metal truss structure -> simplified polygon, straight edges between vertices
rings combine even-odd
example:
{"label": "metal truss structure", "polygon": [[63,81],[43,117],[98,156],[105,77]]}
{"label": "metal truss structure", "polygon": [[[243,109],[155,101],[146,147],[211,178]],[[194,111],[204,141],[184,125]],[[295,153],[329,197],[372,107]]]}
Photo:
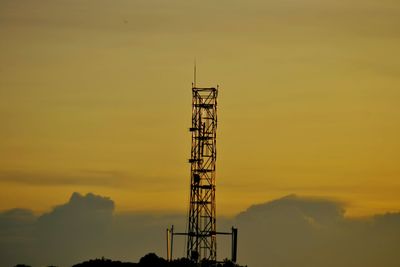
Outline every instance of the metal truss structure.
{"label": "metal truss structure", "polygon": [[217,114],[217,107],[218,87],[202,88],[196,87],[196,68],[194,82],[192,85],[192,124],[190,128],[191,136],[191,156],[188,162],[191,164],[190,181],[190,197],[187,232],[175,232],[173,225],[166,230],[167,244],[167,260],[172,262],[173,258],[174,236],[187,236],[187,241],[186,248],[187,258],[194,262],[199,263],[204,260],[217,264],[217,235],[230,235],[232,239],[231,260],[236,263],[237,257],[237,239],[238,229],[233,227],[230,232],[217,232],[216,227],[216,201],[215,197],[216,193],[215,181],[216,175],[216,158],[217,154],[216,147]]}
{"label": "metal truss structure", "polygon": [[189,161],[191,165],[190,200],[188,223],[187,258],[197,261],[204,259],[212,261],[216,261],[216,252],[217,248],[216,239],[216,213],[215,190],[216,162],[216,141],[217,119],[217,104],[218,88],[197,88],[192,85],[192,124],[190,131],[192,135],[191,154]]}

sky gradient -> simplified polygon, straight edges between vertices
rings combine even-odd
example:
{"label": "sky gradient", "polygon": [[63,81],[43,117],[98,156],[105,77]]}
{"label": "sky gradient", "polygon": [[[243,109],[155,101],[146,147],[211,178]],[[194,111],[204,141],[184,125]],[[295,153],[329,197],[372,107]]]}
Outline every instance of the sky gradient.
{"label": "sky gradient", "polygon": [[193,62],[196,57],[199,86],[220,86],[218,118],[217,199],[217,214],[233,215],[252,205],[293,193],[305,196],[322,196],[344,203],[348,216],[362,216],[389,211],[398,211],[400,206],[400,52],[400,2],[393,0],[354,0],[220,1],[216,2],[180,1],[76,0],[12,1],[0,0],[0,211],[22,206],[38,213],[50,210],[55,205],[63,202],[74,192],[91,192],[110,197],[117,203],[117,212],[135,211],[182,212],[187,210],[189,193],[190,113]]}

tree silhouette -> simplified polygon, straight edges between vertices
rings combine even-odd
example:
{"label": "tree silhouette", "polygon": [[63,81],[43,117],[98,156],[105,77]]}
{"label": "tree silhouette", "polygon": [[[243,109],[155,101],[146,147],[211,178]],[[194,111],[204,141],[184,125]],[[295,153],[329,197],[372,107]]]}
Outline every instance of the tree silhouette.
{"label": "tree silhouette", "polygon": [[163,258],[158,256],[154,253],[149,253],[141,258],[139,262],[139,266],[144,267],[164,267],[168,266],[168,262],[164,259]]}
{"label": "tree silhouette", "polygon": [[[197,266],[206,267],[243,267],[226,259],[221,263],[217,263],[213,261],[203,260],[198,264],[186,258],[181,258],[168,262],[164,258],[160,257],[154,253],[148,253],[139,260],[139,263],[124,262],[118,261],[114,261],[110,259],[106,259],[103,257],[99,259],[95,259],[76,264],[71,267],[199,267]],[[19,264],[14,267],[31,267],[31,266],[23,264]],[[51,267],[56,267],[54,266],[48,266]]]}

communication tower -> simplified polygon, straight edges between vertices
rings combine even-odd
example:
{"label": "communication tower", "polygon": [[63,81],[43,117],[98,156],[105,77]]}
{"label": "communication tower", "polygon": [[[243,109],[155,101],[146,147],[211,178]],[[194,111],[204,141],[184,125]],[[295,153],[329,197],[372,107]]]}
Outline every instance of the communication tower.
{"label": "communication tower", "polygon": [[215,190],[216,158],[217,103],[218,88],[199,88],[192,85],[192,124],[190,131],[192,136],[190,165],[191,163],[190,201],[188,225],[187,257],[195,261],[199,259],[204,259],[216,261],[216,252],[217,248],[216,239],[216,213]]}
{"label": "communication tower", "polygon": [[191,155],[189,162],[191,166],[190,171],[190,197],[187,232],[183,233],[175,233],[173,226],[167,230],[167,259],[172,261],[173,239],[173,235],[187,235],[186,253],[187,258],[197,262],[201,260],[207,260],[213,262],[217,262],[217,235],[232,235],[232,261],[236,262],[237,240],[237,229],[232,227],[232,232],[217,232],[216,223],[216,200],[215,196],[216,188],[215,184],[216,172],[216,162],[217,152],[216,148],[217,114],[217,107],[218,87],[196,87],[196,69],[195,67],[194,83],[192,85],[192,124],[189,130],[191,133]]}

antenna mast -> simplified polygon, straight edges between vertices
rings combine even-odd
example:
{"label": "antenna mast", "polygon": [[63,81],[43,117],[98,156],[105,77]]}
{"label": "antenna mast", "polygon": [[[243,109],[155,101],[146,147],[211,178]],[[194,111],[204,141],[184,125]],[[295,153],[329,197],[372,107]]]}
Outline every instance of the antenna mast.
{"label": "antenna mast", "polygon": [[196,76],[197,72],[196,67],[196,58],[194,61],[194,82],[192,87],[194,87],[195,89],[196,85]]}
{"label": "antenna mast", "polygon": [[192,124],[190,128],[191,136],[191,156],[189,160],[190,166],[190,197],[187,232],[174,232],[173,226],[167,230],[167,259],[172,261],[173,236],[178,235],[183,235],[188,237],[186,247],[187,258],[197,263],[204,259],[216,263],[217,261],[217,235],[231,235],[232,239],[232,261],[236,263],[237,253],[237,228],[232,227],[232,232],[217,232],[216,227],[216,189],[215,185],[216,171],[216,158],[217,154],[216,147],[217,114],[217,105],[218,87],[199,88],[196,84],[196,61],[194,61],[194,79],[192,85]]}
{"label": "antenna mast", "polygon": [[218,88],[199,88],[192,86],[192,124],[190,131],[192,135],[191,156],[189,163],[191,163],[190,202],[188,225],[187,257],[197,262],[199,260],[204,259],[216,261],[216,213],[215,190],[216,158],[216,141],[217,119],[217,102]]}

